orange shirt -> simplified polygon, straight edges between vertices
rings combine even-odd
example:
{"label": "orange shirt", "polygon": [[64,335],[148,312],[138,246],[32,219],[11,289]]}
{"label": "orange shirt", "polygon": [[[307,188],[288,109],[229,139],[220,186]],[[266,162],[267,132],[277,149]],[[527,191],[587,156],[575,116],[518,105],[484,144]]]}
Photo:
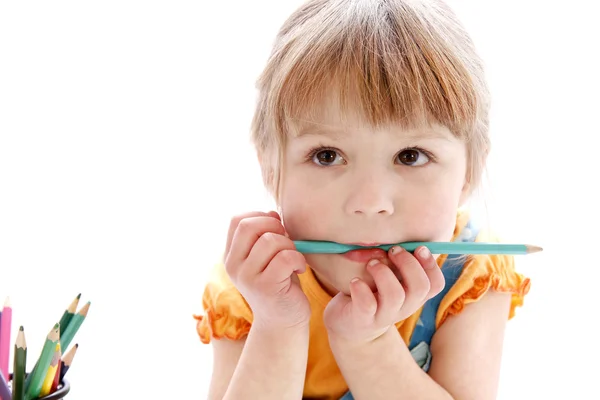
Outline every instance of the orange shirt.
{"label": "orange shirt", "polygon": [[[436,327],[440,326],[448,316],[460,313],[466,304],[479,300],[489,289],[512,293],[512,301],[509,318],[514,317],[515,307],[523,305],[523,299],[529,290],[530,280],[515,271],[513,256],[502,255],[476,255],[468,259],[459,278],[441,301],[436,318]],[[304,274],[299,275],[301,286],[309,301],[311,308],[310,333],[307,369],[303,398],[338,400],[348,389],[328,344],[328,338],[323,321],[323,312],[331,297],[319,284],[309,266]],[[233,340],[244,338],[249,332],[253,319],[250,308],[228,277],[223,264],[218,264],[203,293],[203,302],[204,314],[194,316],[197,321],[197,331],[203,343],[210,343],[211,338],[227,338]],[[420,310],[408,318],[396,324],[399,333],[407,345],[420,315]],[[459,212],[453,238],[458,236],[468,221],[468,214]],[[494,241],[494,237],[482,231],[475,241]],[[443,255],[438,258],[438,265],[442,266],[447,256]]]}

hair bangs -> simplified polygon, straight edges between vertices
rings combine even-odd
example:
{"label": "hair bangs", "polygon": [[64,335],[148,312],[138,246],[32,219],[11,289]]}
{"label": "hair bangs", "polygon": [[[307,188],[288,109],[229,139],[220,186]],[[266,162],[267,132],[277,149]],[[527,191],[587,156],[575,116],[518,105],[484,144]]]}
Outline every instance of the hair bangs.
{"label": "hair bangs", "polygon": [[455,56],[456,50],[445,44],[449,42],[417,13],[382,6],[376,7],[357,2],[354,7],[363,7],[359,10],[350,10],[335,17],[326,13],[293,31],[287,33],[288,39],[276,58],[279,67],[270,82],[280,82],[271,89],[270,113],[280,134],[289,134],[288,121],[314,119],[323,108],[325,99],[335,99],[342,113],[357,113],[373,126],[395,123],[407,128],[416,127],[425,122],[435,122],[447,126],[455,135],[466,139],[479,118],[478,90],[468,67]]}

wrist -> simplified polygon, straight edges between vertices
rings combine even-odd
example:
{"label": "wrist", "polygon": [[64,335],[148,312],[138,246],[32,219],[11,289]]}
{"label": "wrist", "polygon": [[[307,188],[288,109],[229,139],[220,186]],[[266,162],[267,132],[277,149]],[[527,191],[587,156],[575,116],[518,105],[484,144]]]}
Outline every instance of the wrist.
{"label": "wrist", "polygon": [[334,349],[354,350],[359,351],[362,349],[370,348],[382,341],[391,334],[393,334],[395,330],[395,326],[391,326],[386,329],[379,331],[367,336],[358,337],[354,337],[337,334],[333,332],[328,331],[328,336],[331,349],[335,351]]}
{"label": "wrist", "polygon": [[395,326],[390,326],[390,327],[366,334],[360,335],[348,335],[341,333],[337,333],[333,331],[329,330],[327,331],[329,340],[331,346],[335,345],[337,346],[352,347],[356,347],[367,346],[379,340],[384,336],[391,330],[394,329],[395,331]]}
{"label": "wrist", "polygon": [[296,339],[304,337],[308,338],[309,334],[309,322],[295,324],[291,326],[285,326],[269,323],[269,321],[259,320],[261,319],[255,319],[252,323],[250,330],[249,335],[256,335],[258,336],[274,342],[286,341],[292,338]]}

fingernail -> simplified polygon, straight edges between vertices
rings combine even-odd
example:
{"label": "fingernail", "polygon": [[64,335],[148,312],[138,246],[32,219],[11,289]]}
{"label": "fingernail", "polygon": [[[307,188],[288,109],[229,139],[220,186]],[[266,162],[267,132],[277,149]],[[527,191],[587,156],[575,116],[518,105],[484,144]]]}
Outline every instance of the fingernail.
{"label": "fingernail", "polygon": [[431,254],[428,248],[426,247],[422,247],[419,251],[419,256],[423,258],[428,258]]}
{"label": "fingernail", "polygon": [[369,261],[367,265],[372,267],[373,266],[379,263],[380,261],[376,259],[373,259]]}
{"label": "fingernail", "polygon": [[404,249],[400,246],[395,246],[391,248],[391,254],[394,254],[402,252]]}
{"label": "fingernail", "polygon": [[360,278],[356,277],[354,278],[350,281],[350,283],[354,283],[360,280],[358,279]]}

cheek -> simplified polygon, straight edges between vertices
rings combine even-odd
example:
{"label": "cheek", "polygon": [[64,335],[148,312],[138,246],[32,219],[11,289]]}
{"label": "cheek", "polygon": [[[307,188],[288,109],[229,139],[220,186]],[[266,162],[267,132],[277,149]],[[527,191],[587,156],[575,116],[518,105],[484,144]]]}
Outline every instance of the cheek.
{"label": "cheek", "polygon": [[334,202],[326,195],[320,195],[299,183],[293,184],[293,190],[284,189],[281,198],[281,211],[283,222],[287,232],[293,240],[314,240],[326,236],[328,218],[330,219],[332,215],[337,215],[334,211]]}
{"label": "cheek", "polygon": [[419,189],[414,191],[412,196],[404,196],[402,209],[404,209],[403,216],[404,226],[408,235],[414,240],[443,241],[450,240],[453,234],[456,222],[456,217],[460,202],[463,182],[459,182],[455,179],[438,179],[434,185],[421,185]]}

